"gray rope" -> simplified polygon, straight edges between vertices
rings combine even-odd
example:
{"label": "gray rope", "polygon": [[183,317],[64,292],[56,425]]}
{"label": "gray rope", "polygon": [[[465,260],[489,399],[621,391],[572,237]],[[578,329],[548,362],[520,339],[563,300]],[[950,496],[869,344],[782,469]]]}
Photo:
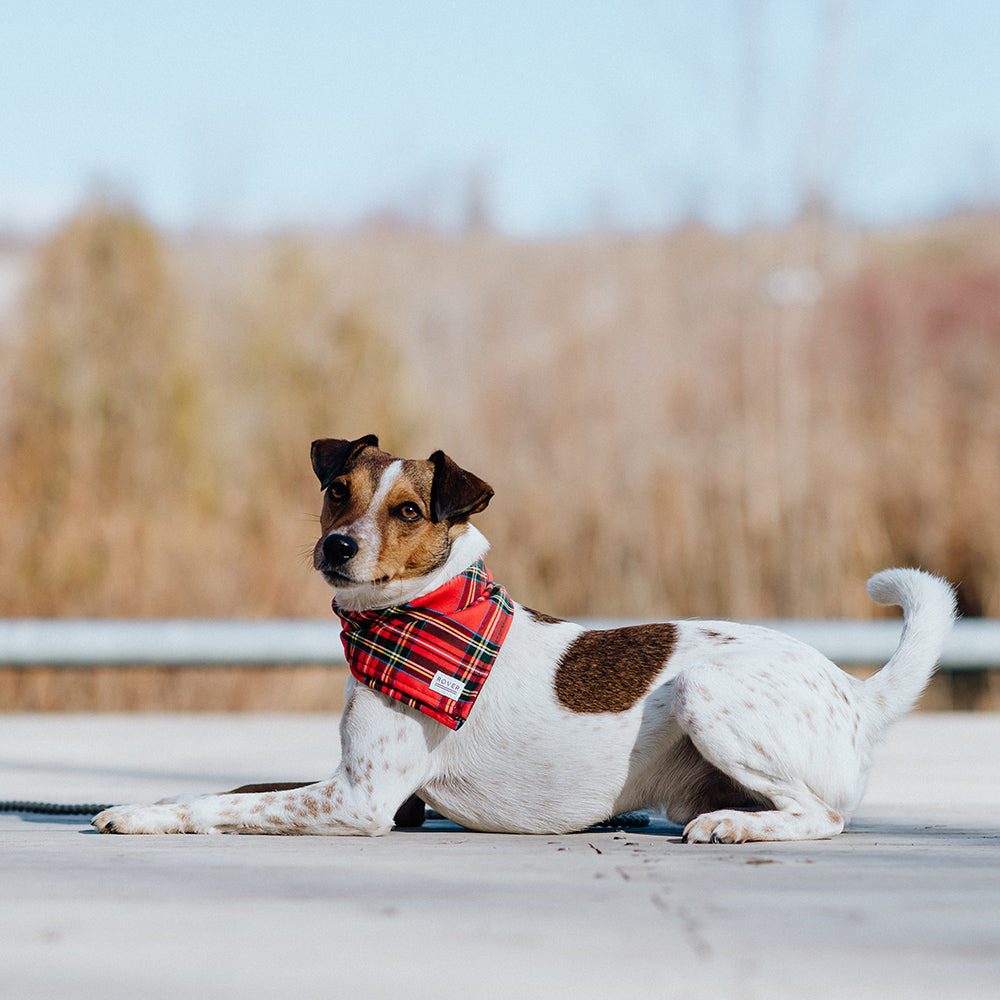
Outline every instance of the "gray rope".
{"label": "gray rope", "polygon": [[12,812],[55,815],[70,815],[91,816],[97,814],[112,806],[101,804],[63,804],[14,800],[0,802],[0,812]]}

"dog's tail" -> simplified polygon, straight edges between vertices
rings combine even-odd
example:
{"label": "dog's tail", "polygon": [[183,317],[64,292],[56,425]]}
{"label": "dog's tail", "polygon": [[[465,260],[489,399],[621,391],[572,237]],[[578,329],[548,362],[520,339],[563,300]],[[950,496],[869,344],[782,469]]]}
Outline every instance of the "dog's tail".
{"label": "dog's tail", "polygon": [[915,705],[931,677],[941,655],[945,641],[953,625],[956,610],[954,590],[946,581],[917,569],[888,569],[871,576],[867,585],[869,596],[880,605],[899,605],[903,608],[904,622],[899,645],[887,664],[863,685],[878,723],[875,728],[880,731],[898,720]]}

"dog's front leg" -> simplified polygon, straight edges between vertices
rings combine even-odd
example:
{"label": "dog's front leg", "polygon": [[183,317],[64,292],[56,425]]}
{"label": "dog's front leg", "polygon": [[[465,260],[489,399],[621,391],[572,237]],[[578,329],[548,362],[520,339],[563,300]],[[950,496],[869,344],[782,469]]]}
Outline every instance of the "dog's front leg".
{"label": "dog's front leg", "polygon": [[264,834],[381,835],[391,830],[397,809],[416,791],[428,773],[428,749],[420,721],[413,715],[385,704],[384,697],[362,688],[350,700],[341,723],[342,749],[341,765],[330,779],[301,787],[274,791],[199,796],[175,802],[113,807],[95,816],[92,824],[102,833],[152,834],[157,833],[259,833]]}
{"label": "dog's front leg", "polygon": [[362,835],[373,836],[386,833],[392,828],[394,815],[400,803],[408,794],[393,790],[391,781],[379,786],[346,763],[328,780],[287,791],[197,796],[184,802],[118,806],[104,811],[94,818],[93,825],[102,833],[140,834],[171,833],[228,833]]}

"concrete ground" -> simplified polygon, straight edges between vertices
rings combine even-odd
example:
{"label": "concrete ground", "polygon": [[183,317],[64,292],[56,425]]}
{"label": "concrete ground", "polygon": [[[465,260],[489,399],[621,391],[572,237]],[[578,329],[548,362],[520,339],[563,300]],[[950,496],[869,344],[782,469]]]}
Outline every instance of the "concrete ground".
{"label": "concrete ground", "polygon": [[[532,837],[473,834],[443,821],[379,839],[228,837],[101,837],[83,819],[0,813],[0,997],[21,999],[74,995],[107,1000],[188,996],[424,998],[647,997],[664,998],[986,997],[996,995],[1000,981],[1000,716],[923,713],[905,719],[881,750],[865,802],[846,833],[831,841],[747,846],[683,845],[677,829],[657,820],[646,830]],[[215,791],[253,780],[306,780],[328,773],[338,756],[336,718],[325,715],[16,715],[0,715],[0,799],[118,803],[190,791]]]}

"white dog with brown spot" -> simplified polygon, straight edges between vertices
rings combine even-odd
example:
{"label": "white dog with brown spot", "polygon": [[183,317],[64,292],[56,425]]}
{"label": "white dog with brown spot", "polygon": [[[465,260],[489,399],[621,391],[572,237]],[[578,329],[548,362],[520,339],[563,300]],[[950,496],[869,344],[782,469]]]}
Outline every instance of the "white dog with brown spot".
{"label": "white dog with brown spot", "polygon": [[899,647],[886,666],[866,681],[851,677],[811,647],[773,630],[727,622],[688,621],[597,631],[539,614],[512,601],[484,568],[487,540],[468,520],[492,499],[491,487],[437,451],[428,461],[399,459],[381,450],[375,437],[314,441],[311,461],[325,495],[313,564],[333,588],[352,674],[341,724],[342,760],[331,778],[305,785],[252,786],[229,793],[107,809],[92,822],[103,833],[246,833],[380,835],[391,830],[399,809],[415,795],[451,820],[475,831],[565,834],[635,809],[663,810],[691,843],[827,838],[840,832],[862,798],[874,748],[890,726],[915,704],[935,667],[954,617],[954,594],[946,582],[915,569],[889,569],[872,577],[867,588],[876,603],[902,605],[905,620]]}

